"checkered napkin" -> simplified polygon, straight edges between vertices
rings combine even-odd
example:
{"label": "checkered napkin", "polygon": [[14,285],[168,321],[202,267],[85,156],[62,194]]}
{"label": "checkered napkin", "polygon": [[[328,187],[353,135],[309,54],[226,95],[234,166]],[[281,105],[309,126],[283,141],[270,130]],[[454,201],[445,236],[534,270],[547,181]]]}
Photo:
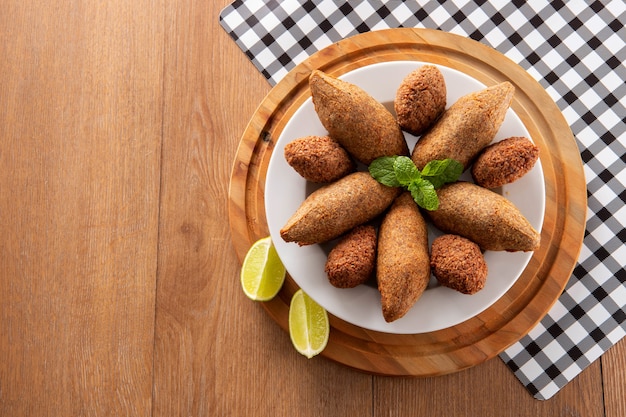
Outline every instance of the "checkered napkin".
{"label": "checkered napkin", "polygon": [[480,0],[430,1],[410,2],[370,0],[366,1],[312,0],[239,0],[224,9],[220,17],[220,23],[271,84],[275,84],[293,67],[315,52],[339,40],[361,32],[400,27],[422,27],[442,30],[471,38],[494,48],[526,69],[546,90],[562,111],[576,138],[584,164],[588,194],[588,216],[583,247],[577,266],[562,295],[548,314],[531,332],[499,356],[537,399],[548,399],[626,334],[626,205],[626,42],[626,6],[623,0],[586,2],[578,1],[513,0],[502,6]]}

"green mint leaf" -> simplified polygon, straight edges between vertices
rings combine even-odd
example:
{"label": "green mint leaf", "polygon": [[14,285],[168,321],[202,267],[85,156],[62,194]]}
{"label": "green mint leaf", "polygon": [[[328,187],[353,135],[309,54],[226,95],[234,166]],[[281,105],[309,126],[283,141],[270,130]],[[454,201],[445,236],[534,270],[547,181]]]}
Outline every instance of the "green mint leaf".
{"label": "green mint leaf", "polygon": [[427,210],[432,211],[437,210],[439,203],[438,197],[435,188],[431,182],[425,179],[421,179],[413,182],[407,187],[416,203],[421,207]]}
{"label": "green mint leaf", "polygon": [[434,160],[429,162],[422,170],[422,177],[431,182],[435,188],[439,188],[446,183],[454,182],[458,180],[463,171],[463,165],[459,162],[453,159],[445,159],[443,160]]}
{"label": "green mint leaf", "polygon": [[394,162],[398,157],[391,156],[387,157],[382,157],[378,158],[371,162],[368,168],[371,176],[379,182],[384,185],[391,187],[400,187],[401,185],[396,177],[396,173],[394,167]]}
{"label": "green mint leaf", "polygon": [[413,162],[410,157],[404,156],[398,156],[395,160],[393,166],[397,180],[403,186],[409,186],[412,182],[417,180],[421,178],[419,171]]}
{"label": "green mint leaf", "polygon": [[463,171],[463,165],[456,160],[450,159],[430,161],[421,172],[408,156],[388,156],[375,159],[368,167],[371,176],[383,185],[394,187],[402,187],[409,190],[416,203],[421,207],[430,211],[438,210],[439,202],[436,189],[447,183],[457,181]]}

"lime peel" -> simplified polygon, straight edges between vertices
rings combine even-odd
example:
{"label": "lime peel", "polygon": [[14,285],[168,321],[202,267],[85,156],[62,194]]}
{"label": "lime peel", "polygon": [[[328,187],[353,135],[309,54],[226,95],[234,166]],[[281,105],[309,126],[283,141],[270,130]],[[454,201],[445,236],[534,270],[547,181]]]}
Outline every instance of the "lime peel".
{"label": "lime peel", "polygon": [[298,352],[310,359],[323,351],[328,342],[330,331],[330,327],[328,315],[325,309],[318,304],[300,288],[293,296],[290,304],[289,315],[289,329],[290,337],[295,348]]}
{"label": "lime peel", "polygon": [[248,251],[244,259],[241,270],[240,279],[243,291],[251,299],[257,301],[270,301],[280,290],[285,280],[286,270],[279,257],[273,244],[270,237],[265,237],[255,242]]}

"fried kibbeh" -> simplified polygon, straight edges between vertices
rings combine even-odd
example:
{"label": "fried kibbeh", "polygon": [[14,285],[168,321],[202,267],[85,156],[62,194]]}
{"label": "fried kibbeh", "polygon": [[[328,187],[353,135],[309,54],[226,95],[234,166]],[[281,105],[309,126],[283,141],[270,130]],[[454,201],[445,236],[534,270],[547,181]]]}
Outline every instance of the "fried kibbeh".
{"label": "fried kibbeh", "polygon": [[356,166],[345,149],[335,141],[328,136],[307,136],[296,139],[285,146],[284,151],[284,155],[288,164],[306,180],[317,183],[330,183],[356,170]]}
{"label": "fried kibbeh", "polygon": [[427,287],[430,277],[430,261],[428,247],[428,233],[426,223],[418,207],[409,192],[403,192],[394,202],[382,220],[378,238],[378,251],[376,265],[376,273],[379,291],[381,295],[382,313],[386,322],[392,322],[404,316],[422,295]]}
{"label": "fried kibbeh", "polygon": [[380,103],[358,86],[330,76],[316,69],[310,76],[309,83],[315,110],[322,124],[332,138],[340,144],[357,160],[367,165],[380,156],[402,155],[408,155],[409,150],[401,130],[394,116]]}
{"label": "fried kibbeh", "polygon": [[323,186],[309,195],[279,232],[285,242],[296,242],[301,246],[325,242],[338,237],[355,227],[371,220],[388,208],[401,190],[397,188],[388,187],[379,183],[366,172],[354,172],[332,183]]}
{"label": "fried kibbeh", "polygon": [[506,184],[512,183],[522,177],[532,169],[539,157],[539,148],[526,137],[510,137],[486,147],[480,154],[472,166],[471,173],[475,183],[486,188],[496,188]]}
{"label": "fried kibbeh", "polygon": [[429,161],[450,158],[459,161],[467,169],[481,150],[491,143],[504,120],[507,111],[513,98],[514,88],[510,82],[503,82],[476,92],[471,93],[460,98],[448,108],[429,130],[420,137],[413,150],[411,157],[417,167],[421,170]]}
{"label": "fried kibbeh", "polygon": [[486,262],[479,246],[475,243],[461,236],[449,234],[445,234],[436,238],[432,243],[430,263],[433,274],[441,285],[469,295],[474,294],[484,288],[486,281],[488,270]]}
{"label": "fried kibbeh", "polygon": [[403,130],[414,135],[419,136],[430,127],[445,109],[447,96],[445,80],[440,70],[435,65],[424,65],[407,75],[403,80],[397,90],[394,102],[394,107],[397,117],[398,123]]}
{"label": "fried kibbeh", "polygon": [[435,226],[445,233],[458,234],[478,244],[483,250],[504,251],[532,251],[538,249],[540,242],[540,235],[532,226],[514,204],[499,194],[473,183],[462,181],[445,185],[438,190],[439,206],[437,210],[427,213]]}
{"label": "fried kibbeh", "polygon": [[325,267],[325,271],[330,283],[337,288],[353,288],[368,281],[373,275],[375,267],[377,239],[377,232],[373,225],[362,225],[356,227],[341,238],[337,244],[329,253]]}

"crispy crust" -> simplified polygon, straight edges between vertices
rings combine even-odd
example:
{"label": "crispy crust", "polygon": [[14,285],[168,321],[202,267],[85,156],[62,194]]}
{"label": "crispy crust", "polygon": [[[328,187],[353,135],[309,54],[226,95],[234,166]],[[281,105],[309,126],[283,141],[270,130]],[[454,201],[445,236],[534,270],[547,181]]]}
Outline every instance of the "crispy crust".
{"label": "crispy crust", "polygon": [[473,242],[460,236],[448,234],[440,236],[433,241],[431,249],[431,269],[434,275],[442,285],[453,289],[465,294],[474,294],[479,291],[484,287],[486,280],[488,271],[486,262],[479,246]]}
{"label": "crispy crust", "polygon": [[437,210],[429,212],[429,216],[435,226],[446,233],[457,234],[469,239],[478,244],[483,250],[526,251],[532,251],[538,249],[540,242],[540,235],[514,205],[504,197],[492,191],[469,182],[457,182],[445,185],[438,190],[439,206]]}
{"label": "crispy crust", "polygon": [[314,70],[309,79],[309,84],[315,109],[322,124],[326,129],[331,137],[339,143],[357,160],[367,165],[380,156],[408,155],[408,148],[400,127],[394,117],[386,108],[358,86],[327,75],[320,71]]}
{"label": "crispy crust", "polygon": [[441,72],[436,66],[430,65],[425,65],[410,73],[404,78],[397,91],[394,103],[394,108],[396,112],[398,123],[402,129],[416,136],[420,135],[429,128],[445,109],[446,103],[446,88],[445,81]]}
{"label": "crispy crust", "polygon": [[354,171],[356,167],[354,163],[346,151],[335,141],[328,136],[306,136],[295,140],[287,144],[284,149],[284,155],[287,162],[297,172],[304,178],[309,181],[319,183],[330,183]]}
{"label": "crispy crust", "polygon": [[341,288],[352,288],[364,283],[372,276],[375,268],[377,237],[376,231],[374,227],[370,225],[362,225],[356,227],[345,235],[329,253],[325,267],[325,271],[331,284],[336,287]]}
{"label": "crispy crust", "polygon": [[512,183],[522,177],[532,169],[539,157],[539,148],[528,139],[524,137],[511,137],[486,147],[478,157],[474,163],[471,170],[472,176],[476,183],[486,188],[496,188],[506,184]]}
{"label": "crispy crust", "polygon": [[466,170],[478,153],[493,140],[503,121],[512,100],[514,89],[513,85],[507,81],[494,86],[466,95],[457,100],[417,142],[412,152],[412,158],[419,170],[432,160],[439,160],[449,158],[460,161]]}
{"label": "crispy crust", "polygon": [[325,242],[340,236],[352,228],[365,223],[382,213],[393,201],[400,191],[399,189],[385,186],[374,180],[368,172],[355,172],[344,177],[337,181],[324,186],[310,194],[287,222],[280,232],[281,237],[287,242],[297,242],[300,246]]}
{"label": "crispy crust", "polygon": [[383,317],[388,323],[403,317],[421,296],[426,289],[430,276],[430,263],[428,249],[428,234],[425,221],[409,192],[405,192],[396,199],[383,220],[379,231],[378,250],[376,272],[381,300]]}

